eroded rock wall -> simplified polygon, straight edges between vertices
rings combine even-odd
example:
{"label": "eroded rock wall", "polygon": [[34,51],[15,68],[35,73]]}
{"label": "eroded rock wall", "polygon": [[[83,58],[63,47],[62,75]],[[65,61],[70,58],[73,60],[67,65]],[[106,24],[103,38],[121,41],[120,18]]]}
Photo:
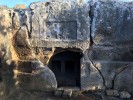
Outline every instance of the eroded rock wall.
{"label": "eroded rock wall", "polygon": [[[14,9],[0,9],[0,57],[2,60],[1,64],[2,78],[1,86],[0,90],[1,98],[6,100],[15,94],[17,90],[30,91],[52,91],[56,89],[58,84],[55,76],[53,72],[47,67],[51,58],[57,53],[61,52],[65,50],[69,50],[82,53],[82,57],[80,63],[80,86],[81,90],[104,90],[111,89],[119,91],[128,91],[129,93],[133,93],[133,89],[131,88],[133,84],[132,79],[133,79],[132,70],[133,51],[132,40],[133,36],[132,21],[133,21],[132,8],[133,4],[109,0],[109,1],[96,0],[89,3],[87,3],[81,0],[73,1],[62,1],[58,0],[60,1],[42,2],[33,3],[26,9],[21,9],[18,7]],[[8,94],[7,98],[3,97]]]}
{"label": "eroded rock wall", "polygon": [[94,44],[89,53],[91,53],[87,56],[90,56],[94,64],[102,74],[104,79],[104,84],[107,89],[115,89],[120,91],[124,90],[128,90],[131,93],[133,93],[132,89],[131,88],[132,81],[128,81],[131,79],[133,79],[132,74],[132,59],[133,61],[132,52],[132,37],[133,39],[132,26],[133,17],[132,12],[132,3],[127,3],[115,1],[99,1],[97,2],[92,2],[92,18],[91,35],[93,39]]}

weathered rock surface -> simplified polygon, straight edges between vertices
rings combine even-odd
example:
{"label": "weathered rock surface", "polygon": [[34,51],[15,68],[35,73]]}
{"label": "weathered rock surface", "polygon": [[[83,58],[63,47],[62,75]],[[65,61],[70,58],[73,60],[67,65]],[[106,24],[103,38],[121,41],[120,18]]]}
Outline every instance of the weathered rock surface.
{"label": "weathered rock surface", "polygon": [[11,29],[12,25],[12,20],[10,14],[9,16],[10,10],[6,9],[0,9],[0,31],[1,35],[8,35],[6,33]]}
{"label": "weathered rock surface", "polygon": [[[31,62],[23,62],[23,65],[25,65],[25,63],[29,63],[29,66],[24,67],[26,68],[27,67],[31,67],[31,70],[32,72],[27,73],[23,71],[22,73],[21,70],[17,70],[19,71],[15,73],[17,77],[16,76],[16,81],[21,88],[25,90],[31,90],[46,91],[52,91],[56,89],[57,87],[57,82],[55,76],[51,70],[47,67],[42,64],[42,63],[38,61],[35,61]],[[19,63],[18,66],[19,68]]]}
{"label": "weathered rock surface", "polygon": [[82,84],[81,85],[82,89],[84,90],[88,89],[86,90],[102,90],[106,87],[104,87],[103,79],[98,69],[90,62],[89,64],[89,62],[87,63],[82,64],[81,74],[82,72],[81,77],[82,77],[81,80]]}
{"label": "weathered rock surface", "polygon": [[132,3],[128,3],[110,0],[104,0],[106,1],[101,0],[91,1],[91,12],[90,12],[92,20],[91,31],[91,35],[94,43],[93,45],[88,52],[88,55],[94,64],[102,74],[98,74],[102,76],[103,76],[104,82],[103,82],[106,88],[109,89],[113,89],[122,91],[127,89],[127,91],[132,92],[132,90],[129,86],[133,85],[131,80],[133,79],[132,76],[132,60],[133,62],[132,55],[132,40],[133,36],[132,31],[132,14]]}
{"label": "weathered rock surface", "polygon": [[72,95],[72,90],[64,90],[62,96],[64,98],[70,98]]}
{"label": "weathered rock surface", "polygon": [[[131,3],[126,3],[117,1],[109,0],[104,1],[100,0],[96,1],[93,1],[92,5],[93,15],[92,29],[92,36],[95,44],[110,45],[120,45],[124,44],[131,45],[132,43],[133,33],[132,35],[133,27],[132,21],[133,23],[133,13],[132,8],[133,10],[133,4]],[[121,27],[118,27],[119,26]]]}
{"label": "weathered rock surface", "polygon": [[118,75],[116,77],[114,85],[114,88],[121,91],[123,90],[127,90],[128,92],[133,93],[133,89],[131,87],[133,84],[133,80],[132,82],[133,76],[133,72],[132,74],[133,69],[132,65],[133,66],[132,64],[130,65]]}
{"label": "weathered rock surface", "polygon": [[[133,92],[133,80],[132,82],[133,77],[132,73],[133,69],[133,45],[132,47],[133,39],[132,41],[133,36],[132,31],[133,33],[133,10],[133,3],[128,3],[120,2],[112,0],[92,0],[90,8],[90,3],[86,3],[82,0],[72,1],[68,0],[64,1],[60,0],[53,0],[50,2],[42,2],[32,3],[27,10],[23,5],[19,5],[14,9],[4,8],[0,8],[0,59],[2,59],[0,65],[4,67],[3,75],[2,93],[7,96],[11,95],[18,86],[27,91],[32,90],[45,91],[56,90],[58,82],[57,84],[56,78],[53,72],[47,67],[51,58],[56,54],[65,51],[71,51],[78,52],[83,55],[80,61],[79,59],[80,69],[79,76],[81,81],[79,82],[81,90],[97,90],[114,89],[106,91],[109,96],[118,96],[118,91],[126,91],[132,94]],[[67,97],[71,97],[72,92],[67,90],[63,92],[55,91],[55,96],[62,95]],[[129,98],[132,96],[125,92],[120,92],[120,98]],[[14,80],[13,76],[17,76],[15,80]],[[45,66],[41,63],[42,61],[45,65]],[[13,70],[16,72],[13,74]],[[111,99],[114,97],[108,97]],[[11,85],[10,87],[9,82]]]}
{"label": "weathered rock surface", "polygon": [[[97,69],[98,67],[98,69],[101,73],[98,75],[102,75],[104,80],[104,84],[106,88],[114,88],[114,86],[116,83],[117,85],[116,84],[117,89],[115,88],[117,91],[118,88],[122,83],[126,85],[126,84],[122,82],[123,83],[119,82],[115,83],[118,78],[117,77],[122,74],[123,75],[123,77],[121,79],[125,80],[125,76],[124,78],[125,73],[123,74],[122,73],[127,69],[128,69],[128,67],[132,66],[133,63],[131,62],[124,62],[118,61],[120,62],[114,61],[104,61],[98,60],[100,61],[93,61],[94,64]],[[128,80],[132,79],[132,75],[129,73],[128,72],[130,79]],[[131,84],[133,83],[131,82],[127,81]]]}
{"label": "weathered rock surface", "polygon": [[46,2],[47,3],[41,2],[37,3],[33,3],[30,5],[30,9],[31,9],[33,14],[32,17],[32,37],[37,37],[42,39],[55,41],[56,40],[64,41],[65,40],[89,40],[90,30],[89,28],[90,26],[89,20],[90,21],[88,10],[89,12],[89,5],[83,2],[71,1],[62,1],[58,0],[60,1]]}
{"label": "weathered rock surface", "polygon": [[123,91],[118,94],[120,94],[120,98],[123,99],[127,99],[131,98],[131,94],[125,91]]}
{"label": "weathered rock surface", "polygon": [[107,96],[111,96],[118,97],[119,96],[119,92],[116,90],[106,90],[106,92]]}
{"label": "weathered rock surface", "polygon": [[28,32],[26,26],[23,26],[21,27],[20,28],[18,31],[18,33],[17,31],[13,38],[13,42],[14,50],[15,50],[17,55],[19,59],[23,60],[27,60],[35,58],[34,57],[34,55],[29,41],[28,36]]}
{"label": "weathered rock surface", "polygon": [[57,97],[61,97],[63,93],[63,90],[60,90],[58,89],[54,91],[54,95]]}
{"label": "weathered rock surface", "polygon": [[91,57],[92,60],[96,60],[107,61],[116,61],[120,62],[118,61],[125,62],[132,62],[133,60],[133,47],[131,46],[106,46],[102,45],[104,46],[93,45],[92,49],[89,51],[88,56]]}
{"label": "weathered rock surface", "polygon": [[26,27],[27,26],[24,26],[20,27],[20,28],[16,34],[15,40],[15,44],[13,45],[22,46],[26,47],[27,45],[27,47],[30,46],[29,40],[28,37],[28,31]]}

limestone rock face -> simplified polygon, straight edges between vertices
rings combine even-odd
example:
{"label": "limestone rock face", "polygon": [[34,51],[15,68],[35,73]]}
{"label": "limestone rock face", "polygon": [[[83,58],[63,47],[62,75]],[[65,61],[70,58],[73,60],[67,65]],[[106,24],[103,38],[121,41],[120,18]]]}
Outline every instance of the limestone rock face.
{"label": "limestone rock face", "polygon": [[6,45],[10,44],[8,42],[10,41],[9,38],[10,40],[9,36],[11,32],[12,22],[12,20],[10,14],[10,10],[8,9],[0,9],[0,49],[7,49],[5,48],[9,46]]}
{"label": "limestone rock face", "polygon": [[[81,57],[78,60],[79,71],[75,76],[78,74],[80,79],[75,79],[75,83],[83,90],[111,90],[106,93],[111,96],[118,96],[118,91],[120,94],[120,98],[129,98],[131,93],[133,93],[133,80],[132,82],[133,76],[132,74],[133,70],[133,45],[132,47],[133,39],[133,3],[128,3],[120,2],[113,0],[92,0],[91,3],[85,3],[84,0],[52,0],[49,2],[40,2],[32,3],[29,7],[25,9],[24,5],[18,5],[13,9],[4,8],[0,8],[0,60],[1,58],[0,65],[4,68],[3,75],[3,81],[1,86],[2,88],[4,84],[4,90],[2,91],[4,95],[9,96],[18,86],[21,90],[30,91],[51,91],[57,89],[57,84],[56,77],[52,68],[46,66],[52,66],[54,61],[50,61],[57,53],[61,53],[67,51],[73,51],[74,54],[78,52]],[[76,70],[69,68],[65,68],[68,64],[64,59],[60,59],[59,63],[57,58],[57,65],[59,64],[59,70],[66,72],[70,70],[74,72]],[[66,95],[70,97],[72,93],[71,91],[66,91]],[[57,95],[62,95],[63,92],[57,91]],[[71,66],[75,65],[73,60]],[[119,91],[126,91],[130,93],[121,92]],[[14,80],[13,76],[17,76]],[[65,75],[61,77],[65,78]],[[53,72],[49,69],[51,68]],[[66,56],[63,58],[67,58]],[[11,85],[10,87],[9,82]]]}
{"label": "limestone rock face", "polygon": [[20,18],[19,13],[15,12],[14,11],[12,16],[14,17],[12,18],[13,22],[12,25],[13,23],[13,29],[17,31],[20,27],[21,23],[20,25]]}
{"label": "limestone rock face", "polygon": [[94,42],[92,46],[88,52],[88,55],[94,64],[99,70],[101,72],[100,76],[101,74],[103,77],[106,89],[114,89],[118,91],[121,91],[126,90],[130,93],[132,93],[132,90],[130,86],[133,85],[132,80],[132,70],[133,72],[132,65],[132,60],[133,62],[132,53],[132,46],[133,40],[132,42],[133,34],[132,35],[133,27],[132,29],[133,25],[132,26],[133,18],[132,3],[127,3],[118,1],[110,0],[93,0],[91,3],[91,10],[90,14],[92,19],[91,32],[91,36]]}
{"label": "limestone rock face", "polygon": [[124,90],[128,90],[128,92],[133,93],[133,88],[132,90],[131,85],[133,85],[133,80],[132,82],[133,76],[133,72],[132,74],[133,68],[133,66],[132,68],[133,64],[130,65],[117,76],[115,80],[114,88],[120,91]]}
{"label": "limestone rock face", "polygon": [[96,44],[110,45],[117,44],[132,44],[132,43],[133,33],[132,35],[133,27],[132,29],[133,25],[133,13],[132,8],[133,10],[133,4],[131,3],[126,3],[117,1],[109,0],[104,1],[100,0],[96,1],[93,1],[92,5],[93,9],[93,14],[92,31],[92,35],[93,39]]}
{"label": "limestone rock face", "polygon": [[126,62],[130,62],[128,61],[132,62],[133,58],[133,54],[132,50],[133,52],[133,47],[131,46],[106,46],[102,45],[102,46],[97,45],[93,45],[93,49],[90,50],[88,56],[92,57],[91,58],[91,59],[96,60],[100,60],[105,61],[103,60],[110,61],[117,61]]}
{"label": "limestone rock face", "polygon": [[[130,62],[113,62],[109,61],[111,62],[107,61],[102,61],[98,60],[100,61],[94,61],[95,66],[99,69],[104,78],[105,82],[105,86],[108,88],[114,88],[115,80],[118,80],[116,78],[121,74],[123,70],[127,70],[125,69],[127,68],[131,65],[129,64],[133,64]],[[120,83],[117,83],[116,88],[118,85],[118,88],[121,83],[122,85],[121,81]],[[128,76],[131,78],[132,78],[132,76]],[[131,84],[132,84],[132,82],[128,82]],[[117,91],[118,89],[115,88]]]}
{"label": "limestone rock face", "polygon": [[10,28],[11,28],[12,22],[11,16],[9,15],[10,13],[11,12],[7,9],[1,9],[0,12],[0,30],[1,34],[6,35],[6,31],[7,33]]}
{"label": "limestone rock face", "polygon": [[13,42],[14,50],[15,50],[17,55],[19,59],[24,60],[32,59],[35,57],[33,55],[31,46],[28,37],[29,39],[28,34],[28,32],[26,26],[22,26],[14,36],[13,38]]}
{"label": "limestone rock face", "polygon": [[12,11],[11,15],[12,13],[12,26],[14,31],[18,31],[20,28],[21,27],[26,26],[28,30],[29,33],[30,31],[30,24],[31,26],[30,21],[30,11],[22,9],[19,9]]}
{"label": "limestone rock face", "polygon": [[82,84],[81,85],[82,89],[87,90],[85,89],[90,90],[95,90],[93,91],[97,90],[101,90],[102,88],[102,91],[105,87],[104,86],[103,79],[100,73],[99,74],[99,70],[91,63],[86,63],[82,65],[82,69],[83,69],[85,70],[81,70],[81,74],[82,72],[81,77],[82,77],[81,80]]}
{"label": "limestone rock face", "polygon": [[80,3],[72,1],[54,1],[52,2],[43,2],[33,3],[30,5],[30,9],[31,9],[33,14],[32,17],[32,37],[36,37],[47,40],[54,40],[52,41],[58,40],[62,41],[63,40],[85,40],[89,39],[89,35],[90,33],[89,29],[90,25],[89,22],[90,20],[88,10],[89,12],[89,5],[88,5],[85,3]]}
{"label": "limestone rock face", "polygon": [[22,46],[28,46],[26,47],[30,46],[29,40],[28,37],[28,32],[26,26],[24,26],[20,27],[20,29],[18,31],[16,35],[15,41],[15,45]]}
{"label": "limestone rock face", "polygon": [[[46,91],[52,91],[56,89],[57,87],[57,82],[55,76],[51,70],[47,67],[42,64],[41,62],[37,61],[34,61],[30,62],[23,62],[23,66],[26,63],[30,63],[29,66],[26,67],[31,67],[31,71],[32,71],[31,73],[21,72],[21,69],[17,70],[20,72],[16,73],[17,77],[16,80],[18,84],[18,87],[19,85],[22,89],[27,90],[31,90]],[[19,68],[19,63],[18,66]]]}

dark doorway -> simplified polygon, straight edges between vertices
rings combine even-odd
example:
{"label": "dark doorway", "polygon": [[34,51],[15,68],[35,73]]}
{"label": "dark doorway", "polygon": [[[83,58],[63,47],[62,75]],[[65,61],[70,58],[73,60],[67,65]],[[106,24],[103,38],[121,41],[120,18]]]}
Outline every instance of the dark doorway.
{"label": "dark doorway", "polygon": [[54,73],[56,77],[58,85],[58,87],[69,86],[73,86],[80,87],[80,60],[82,56],[79,52],[68,51],[64,51],[59,53],[58,53],[53,56],[50,61],[49,66],[50,68]]}

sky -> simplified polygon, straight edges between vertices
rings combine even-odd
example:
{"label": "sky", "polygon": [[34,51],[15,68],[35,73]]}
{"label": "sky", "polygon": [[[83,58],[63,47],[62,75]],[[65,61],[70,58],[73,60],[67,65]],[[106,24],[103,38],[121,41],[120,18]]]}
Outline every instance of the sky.
{"label": "sky", "polygon": [[[25,4],[27,6],[31,4],[29,3],[40,1],[49,1],[47,0],[0,0],[0,5],[7,5],[9,7],[13,7],[17,4]],[[129,1],[133,1],[133,0],[121,0],[119,1],[124,1],[128,2]]]}
{"label": "sky", "polygon": [[13,7],[17,4],[25,4],[26,6],[30,5],[32,2],[43,1],[49,1],[47,0],[0,0],[0,5],[7,5],[9,7]]}

